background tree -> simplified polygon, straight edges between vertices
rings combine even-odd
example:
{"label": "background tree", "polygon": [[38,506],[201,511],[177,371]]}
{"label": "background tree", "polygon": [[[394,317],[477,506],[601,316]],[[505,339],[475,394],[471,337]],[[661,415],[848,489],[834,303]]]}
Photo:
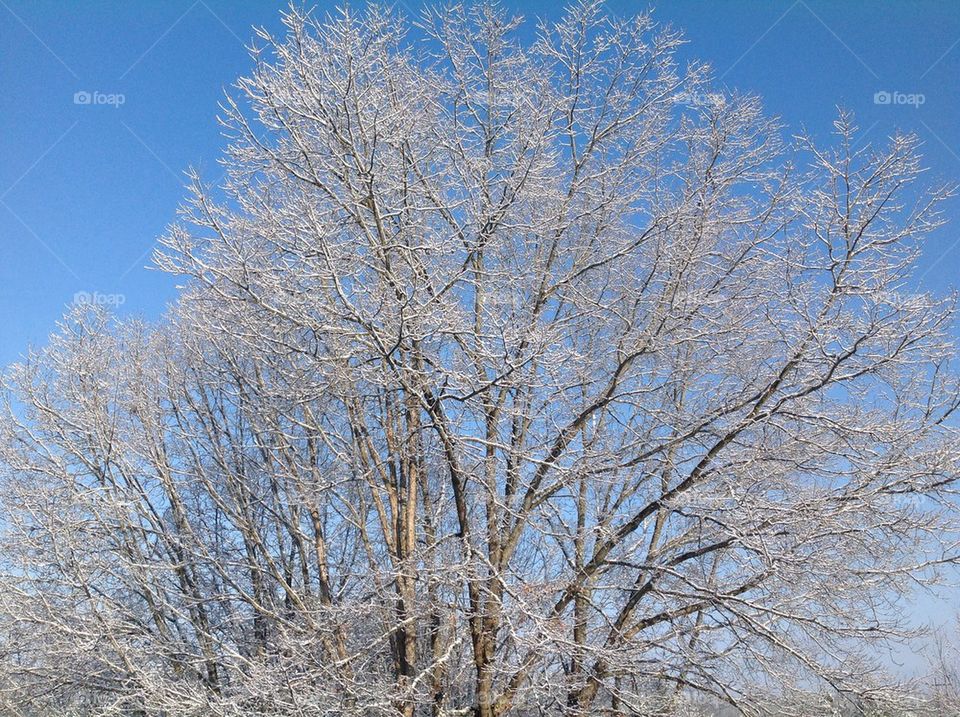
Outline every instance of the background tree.
{"label": "background tree", "polygon": [[49,346],[7,374],[8,408],[2,421],[4,669],[1,686],[10,710],[113,714],[506,715],[691,714],[704,696],[748,714],[813,714],[851,705],[893,706],[910,697],[872,658],[880,645],[903,634],[901,596],[956,557],[956,521],[950,502],[960,454],[949,419],[959,402],[948,331],[953,306],[909,289],[911,268],[948,189],[922,190],[916,139],[897,135],[885,150],[855,149],[852,119],[841,113],[831,150],[802,139],[786,148],[755,98],[712,93],[705,67],[677,68],[672,55],[681,39],[646,16],[615,20],[591,2],[577,5],[526,43],[518,20],[491,6],[430,11],[414,29],[382,9],[319,20],[292,10],[283,40],[264,35],[254,71],[223,109],[230,144],[224,193],[210,192],[194,176],[192,197],[156,261],[188,279],[176,306],[157,327],[114,321],[97,312],[72,314]]}

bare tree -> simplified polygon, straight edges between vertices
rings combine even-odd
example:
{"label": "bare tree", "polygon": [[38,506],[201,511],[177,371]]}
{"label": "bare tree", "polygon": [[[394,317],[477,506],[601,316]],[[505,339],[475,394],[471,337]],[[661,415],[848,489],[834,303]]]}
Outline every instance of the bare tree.
{"label": "bare tree", "polygon": [[679,68],[673,58],[680,37],[643,16],[620,21],[587,1],[524,41],[520,21],[491,6],[430,11],[413,28],[379,8],[322,20],[291,10],[282,40],[263,34],[253,73],[223,109],[229,138],[224,192],[209,191],[194,177],[192,196],[156,261],[187,281],[172,314],[152,328],[91,312],[71,314],[49,346],[9,372],[1,434],[3,655],[0,692],[10,713],[189,715],[633,715],[717,713],[719,703],[742,714],[825,714],[890,707],[910,698],[874,657],[878,646],[903,634],[903,595],[958,556],[952,500],[960,455],[949,419],[959,403],[948,330],[953,306],[911,289],[910,269],[949,189],[922,189],[916,139],[897,135],[885,149],[857,148],[852,119],[841,113],[831,149],[801,138],[787,146],[754,97],[716,94],[705,67]]}
{"label": "bare tree", "polygon": [[958,659],[960,652],[957,641],[957,625],[956,620],[952,626],[941,626],[941,631],[926,647],[925,654],[930,665],[927,689],[932,698],[932,702],[939,714],[951,714],[960,709],[960,671]]}

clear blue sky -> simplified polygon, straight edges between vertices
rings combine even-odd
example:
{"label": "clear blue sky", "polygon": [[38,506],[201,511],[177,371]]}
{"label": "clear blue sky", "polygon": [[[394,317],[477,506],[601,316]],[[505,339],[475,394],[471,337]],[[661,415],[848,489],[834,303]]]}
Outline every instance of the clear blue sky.
{"label": "clear blue sky", "polygon": [[[184,195],[182,170],[196,164],[211,182],[221,176],[216,162],[222,145],[215,119],[223,89],[251,67],[243,44],[250,41],[252,24],[277,27],[282,3],[215,0],[118,1],[0,0],[0,365],[16,359],[31,344],[42,344],[66,306],[80,291],[125,297],[120,310],[155,318],[174,295],[173,279],[145,268],[151,248]],[[839,103],[855,111],[866,141],[881,141],[898,127],[917,132],[923,139],[931,177],[958,180],[960,170],[960,3],[954,0],[883,2],[814,0],[666,0],[654,8],[657,19],[684,29],[690,42],[683,55],[711,62],[722,84],[761,94],[770,113],[781,116],[793,131],[803,127],[825,138]],[[960,263],[960,197],[948,209],[955,222],[932,239],[925,255],[923,283],[941,293],[956,285]],[[923,93],[926,102],[920,107],[873,104],[875,92]],[[124,95],[123,105],[74,103],[76,92]],[[528,16],[557,13],[554,2],[507,2]],[[609,6],[620,15],[647,7],[628,0],[610,0]]]}

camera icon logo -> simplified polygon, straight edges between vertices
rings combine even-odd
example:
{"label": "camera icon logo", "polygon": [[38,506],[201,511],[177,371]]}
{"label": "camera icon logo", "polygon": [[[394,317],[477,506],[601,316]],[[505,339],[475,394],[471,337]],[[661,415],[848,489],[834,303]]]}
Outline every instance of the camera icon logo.
{"label": "camera icon logo", "polygon": [[87,91],[79,91],[75,92],[73,98],[74,104],[81,105],[88,105],[92,103],[92,94]]}
{"label": "camera icon logo", "polygon": [[887,91],[879,91],[874,94],[874,104],[881,105],[887,105],[891,104],[892,100],[892,94]]}

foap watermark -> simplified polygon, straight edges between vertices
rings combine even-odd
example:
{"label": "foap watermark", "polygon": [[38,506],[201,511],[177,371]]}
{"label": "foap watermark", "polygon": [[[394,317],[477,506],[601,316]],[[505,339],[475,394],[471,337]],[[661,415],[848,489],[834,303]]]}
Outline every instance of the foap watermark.
{"label": "foap watermark", "polygon": [[684,91],[675,96],[676,102],[693,106],[708,106],[721,107],[726,104],[726,98],[724,94],[720,92]]}
{"label": "foap watermark", "polygon": [[895,91],[880,90],[874,93],[873,98],[874,104],[879,105],[902,105],[911,106],[918,108],[925,103],[925,95],[920,93],[906,93]]}
{"label": "foap watermark", "polygon": [[120,93],[106,93],[98,91],[91,91],[81,90],[74,93],[73,99],[74,104],[88,106],[110,106],[118,108],[125,103],[125,95]]}
{"label": "foap watermark", "polygon": [[73,301],[73,305],[78,306],[100,306],[116,308],[124,304],[126,299],[125,294],[110,294],[97,292],[80,291],[74,294]]}

